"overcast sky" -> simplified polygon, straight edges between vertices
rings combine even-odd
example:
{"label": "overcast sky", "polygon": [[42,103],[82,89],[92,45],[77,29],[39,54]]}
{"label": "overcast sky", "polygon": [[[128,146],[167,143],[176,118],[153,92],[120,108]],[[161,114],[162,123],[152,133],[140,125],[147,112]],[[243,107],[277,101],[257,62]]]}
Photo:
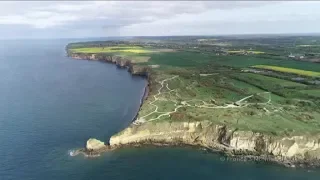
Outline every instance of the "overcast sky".
{"label": "overcast sky", "polygon": [[183,2],[175,1],[147,1],[135,2],[131,1],[127,2],[121,1],[100,1],[44,2],[34,1],[36,2],[8,2],[0,1],[0,39],[7,38],[68,38],[91,37],[124,36],[195,35],[247,34],[294,33],[320,33],[320,2],[298,2],[294,1],[280,2],[265,2],[215,1],[195,2],[187,1]]}

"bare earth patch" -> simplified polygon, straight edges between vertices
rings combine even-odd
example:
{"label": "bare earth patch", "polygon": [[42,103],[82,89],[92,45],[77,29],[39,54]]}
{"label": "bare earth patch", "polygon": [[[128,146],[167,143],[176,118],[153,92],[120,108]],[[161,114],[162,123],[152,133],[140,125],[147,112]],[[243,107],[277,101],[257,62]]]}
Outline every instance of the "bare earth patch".
{"label": "bare earth patch", "polygon": [[149,67],[154,68],[159,68],[161,66],[159,65],[149,65]]}
{"label": "bare earth patch", "polygon": [[156,52],[176,52],[176,50],[172,49],[155,49]]}

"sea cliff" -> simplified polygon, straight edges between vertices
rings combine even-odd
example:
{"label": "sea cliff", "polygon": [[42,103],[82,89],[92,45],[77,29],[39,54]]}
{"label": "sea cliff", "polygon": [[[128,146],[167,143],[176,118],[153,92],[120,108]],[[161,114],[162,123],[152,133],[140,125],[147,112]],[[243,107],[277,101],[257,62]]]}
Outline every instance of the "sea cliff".
{"label": "sea cliff", "polygon": [[93,54],[77,53],[73,53],[68,51],[68,56],[74,59],[85,60],[94,60],[109,63],[115,64],[117,67],[122,68],[128,68],[128,70],[132,75],[136,75],[148,77],[148,73],[150,69],[148,66],[136,65],[131,62],[130,59],[125,58],[120,56],[112,55],[107,55]]}
{"label": "sea cliff", "polygon": [[[124,146],[151,144],[158,145],[186,145],[199,146],[213,150],[218,150],[232,156],[252,157],[258,157],[263,158],[260,160],[277,162],[289,166],[320,166],[320,136],[315,136],[311,137],[307,136],[302,136],[282,137],[264,134],[256,132],[246,131],[241,131],[223,124],[214,124],[210,121],[180,122],[158,121],[160,122],[148,122],[140,124],[132,123],[129,127],[114,135],[110,138],[109,142],[105,143],[105,147],[92,150],[88,148],[81,150],[85,153],[95,154]],[[74,53],[68,52],[68,56],[77,59],[96,60],[115,64],[121,68],[127,68],[132,75],[136,75],[145,76],[150,83],[151,68],[145,66],[135,65],[128,59],[116,56],[92,54]],[[146,85],[145,92],[141,101],[142,106],[143,99],[147,98],[149,89]],[[137,118],[138,114],[134,117],[133,121]]]}
{"label": "sea cliff", "polygon": [[[266,135],[249,131],[240,131],[224,125],[215,125],[208,121],[196,122],[170,122],[165,121],[161,122],[150,122],[139,125],[132,125],[119,133],[110,138],[110,146],[114,147],[139,144],[166,144],[179,145],[183,144],[204,147],[213,150],[219,150],[231,155],[241,155],[262,157],[261,160],[278,162],[286,165],[293,166],[299,165],[314,166],[319,165],[320,153],[320,137],[307,137],[303,136],[281,137]],[[268,156],[268,160],[264,158]]]}

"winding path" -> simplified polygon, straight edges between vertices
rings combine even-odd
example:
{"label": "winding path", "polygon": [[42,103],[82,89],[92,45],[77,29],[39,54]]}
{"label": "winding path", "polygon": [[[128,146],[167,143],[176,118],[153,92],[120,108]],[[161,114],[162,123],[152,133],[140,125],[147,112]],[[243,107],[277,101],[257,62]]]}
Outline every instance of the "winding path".
{"label": "winding path", "polygon": [[[167,100],[174,102],[175,109],[173,111],[165,112],[159,112],[158,109],[159,109],[158,105],[153,104],[159,100],[159,96],[164,93],[170,93],[174,91],[176,92],[176,96],[180,98],[181,97],[177,91],[177,89],[170,89],[169,86],[168,81],[172,80],[179,77],[178,75],[165,79],[161,81],[155,81],[161,85],[161,87],[157,90],[157,94],[153,95],[154,100],[148,103],[151,105],[155,107],[155,109],[151,112],[137,119],[133,124],[140,124],[149,121],[154,121],[159,119],[164,116],[170,116],[171,113],[177,112],[179,108],[183,107],[187,107],[204,108],[214,109],[239,108],[246,107],[250,105],[257,104],[263,105],[264,104],[269,104],[271,101],[271,93],[269,92],[263,92],[255,94],[250,95],[230,104],[226,104],[222,106],[220,106],[210,103],[208,103],[202,100],[198,99],[194,99],[186,101],[182,101],[181,104],[178,105],[176,101],[171,100]],[[268,94],[269,96],[267,102],[259,103],[249,103],[244,100],[246,100],[254,96],[255,95],[259,95],[262,94]],[[147,119],[145,118],[155,113],[163,113],[154,118],[153,118],[146,120]],[[187,103],[192,101],[198,101],[202,102],[202,106],[197,104],[193,105]],[[165,86],[168,91],[166,92],[161,92],[161,91],[164,87]],[[187,87],[188,88],[193,85],[192,84]]]}

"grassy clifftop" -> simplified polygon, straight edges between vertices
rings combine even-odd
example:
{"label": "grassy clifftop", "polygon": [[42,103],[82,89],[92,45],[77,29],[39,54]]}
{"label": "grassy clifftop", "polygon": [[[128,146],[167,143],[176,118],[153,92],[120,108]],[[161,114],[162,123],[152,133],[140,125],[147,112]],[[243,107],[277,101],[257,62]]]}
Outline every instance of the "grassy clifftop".
{"label": "grassy clifftop", "polygon": [[[317,74],[320,70],[320,64],[311,62],[294,60],[279,56],[270,55],[271,48],[243,51],[248,46],[238,47],[228,46],[229,50],[224,46],[204,46],[198,43],[170,43],[166,42],[158,43],[122,42],[90,42],[88,43],[76,43],[67,46],[69,53],[92,55],[93,54],[119,56],[130,59],[132,64],[147,66],[151,69],[149,81],[150,92],[148,98],[142,106],[135,124],[142,124],[148,122],[170,121],[174,122],[209,121],[215,124],[224,124],[238,129],[277,135],[310,134],[320,133],[320,82],[320,78],[313,76],[308,76],[269,69],[256,68],[262,65],[275,67],[288,68],[297,72],[303,70]],[[249,53],[256,51],[260,53]]]}

